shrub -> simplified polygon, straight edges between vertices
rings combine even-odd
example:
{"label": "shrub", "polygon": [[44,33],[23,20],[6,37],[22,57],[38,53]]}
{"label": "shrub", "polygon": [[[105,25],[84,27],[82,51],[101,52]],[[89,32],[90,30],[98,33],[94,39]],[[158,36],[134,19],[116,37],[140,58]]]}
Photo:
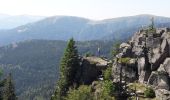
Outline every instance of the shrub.
{"label": "shrub", "polygon": [[85,52],[85,57],[88,57],[93,56],[92,53],[88,52],[86,54]]}
{"label": "shrub", "polygon": [[131,58],[127,57],[123,58],[119,58],[118,62],[121,63],[128,64],[129,63]]}
{"label": "shrub", "polygon": [[151,88],[147,87],[149,88],[146,88],[145,92],[144,90],[144,96],[150,98],[154,98],[155,96],[155,91]]}
{"label": "shrub", "polygon": [[91,87],[90,86],[82,85],[77,89],[72,89],[68,91],[68,96],[67,94],[66,100],[92,100],[92,96]]}
{"label": "shrub", "polygon": [[112,79],[112,68],[111,67],[107,68],[104,72],[104,80],[108,80]]}
{"label": "shrub", "polygon": [[115,93],[116,87],[112,82],[113,81],[107,80],[104,82],[103,90],[103,94],[106,94],[111,96],[112,94],[113,96],[114,91]]}
{"label": "shrub", "polygon": [[119,52],[119,47],[121,43],[120,41],[116,41],[114,44],[111,52],[113,56],[116,56]]}

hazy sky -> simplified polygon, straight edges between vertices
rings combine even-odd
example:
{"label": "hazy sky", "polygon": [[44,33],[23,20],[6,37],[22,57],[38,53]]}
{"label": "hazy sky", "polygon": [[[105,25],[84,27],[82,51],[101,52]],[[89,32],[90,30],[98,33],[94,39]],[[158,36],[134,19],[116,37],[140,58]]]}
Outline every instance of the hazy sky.
{"label": "hazy sky", "polygon": [[124,16],[128,16],[140,14],[152,14],[157,15],[170,17],[170,0],[0,0],[0,13],[3,13],[13,15],[21,15],[25,14],[34,15],[43,15],[47,16],[58,15],[67,15],[84,17],[94,19],[103,19],[117,17]]}

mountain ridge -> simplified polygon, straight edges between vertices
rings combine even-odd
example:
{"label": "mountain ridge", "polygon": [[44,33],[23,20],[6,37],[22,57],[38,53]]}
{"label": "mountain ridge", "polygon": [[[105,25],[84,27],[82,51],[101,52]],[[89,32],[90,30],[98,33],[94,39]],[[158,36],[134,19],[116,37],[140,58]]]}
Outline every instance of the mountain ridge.
{"label": "mountain ridge", "polygon": [[30,23],[37,22],[35,21],[41,20],[45,18],[45,16],[41,16],[27,15],[12,15],[4,14],[0,14],[0,30],[6,30],[14,28],[25,24]]}
{"label": "mountain ridge", "polygon": [[[142,27],[149,26],[151,17],[154,17],[155,21],[155,25],[160,27],[162,27],[158,25],[161,23],[163,27],[168,26],[169,26],[170,20],[170,18],[143,14],[145,15],[140,15],[124,17],[109,19],[101,20],[97,21],[79,17],[71,16],[54,16],[43,19],[34,23],[30,23],[16,28],[4,31],[0,31],[0,36],[1,34],[0,41],[0,45],[8,44],[13,42],[17,42],[32,39],[36,39],[57,40],[67,40],[73,37],[76,40],[80,41],[97,40],[113,40],[126,39],[130,37],[136,31],[140,28]],[[165,25],[163,24],[166,23]]]}

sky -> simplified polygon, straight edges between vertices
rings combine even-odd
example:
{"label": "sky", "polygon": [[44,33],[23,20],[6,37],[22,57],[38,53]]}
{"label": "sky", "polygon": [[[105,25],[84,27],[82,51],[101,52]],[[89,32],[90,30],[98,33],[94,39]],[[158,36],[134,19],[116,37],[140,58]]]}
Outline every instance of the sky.
{"label": "sky", "polygon": [[170,0],[0,0],[0,13],[12,15],[25,15],[23,14],[31,15],[50,16],[59,15],[78,16],[97,20],[100,19],[114,18],[116,17],[129,16],[141,14],[150,14],[154,15],[170,17]]}

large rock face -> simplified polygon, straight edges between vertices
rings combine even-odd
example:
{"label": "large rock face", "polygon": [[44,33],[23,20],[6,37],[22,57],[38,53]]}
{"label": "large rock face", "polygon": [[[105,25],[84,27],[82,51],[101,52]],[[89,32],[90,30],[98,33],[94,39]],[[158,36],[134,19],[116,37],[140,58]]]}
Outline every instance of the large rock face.
{"label": "large rock face", "polygon": [[163,71],[160,71],[156,72],[152,72],[148,80],[148,84],[154,85],[153,86],[157,89],[164,89],[169,90],[170,88],[169,83],[170,85],[169,80],[169,78],[167,74],[168,73],[166,73]]}
{"label": "large rock face", "polygon": [[[115,77],[115,74],[119,75],[120,71],[120,65],[122,69],[122,74],[126,74],[126,78],[127,76],[129,80],[133,81],[137,80],[142,83],[146,83],[155,87],[155,89],[164,89],[168,91],[170,90],[170,43],[170,29],[168,28],[160,28],[162,29],[157,29],[153,31],[151,31],[148,29],[143,29],[136,33],[128,43],[124,43],[120,45],[120,52],[116,57],[117,61],[114,62],[113,67],[113,73]],[[117,62],[121,59],[125,59],[123,58],[134,59],[135,61],[135,63],[131,65],[128,63],[124,64],[123,62]],[[135,70],[132,71],[132,67],[133,68],[136,67]],[[116,76],[115,79],[120,77]],[[132,75],[128,75],[129,72]],[[114,71],[117,70],[119,71]]]}
{"label": "large rock face", "polygon": [[128,82],[132,82],[138,78],[138,74],[136,70],[137,70],[136,64],[136,60],[134,59],[129,59],[128,63],[120,63],[119,61],[114,63],[113,66],[113,72],[114,82],[120,81],[120,73],[122,73],[122,76],[123,80],[127,81]]}
{"label": "large rock face", "polygon": [[158,100],[170,100],[170,91],[163,89],[158,89],[154,92],[156,93],[156,98],[157,96]]}
{"label": "large rock face", "polygon": [[166,58],[166,59],[163,64],[162,67],[164,69],[167,74],[168,72],[169,77],[170,75],[170,58]]}
{"label": "large rock face", "polygon": [[100,76],[98,75],[101,75],[103,70],[107,68],[108,64],[108,61],[99,57],[83,57],[82,60],[81,68],[79,72],[80,72],[79,75],[80,73],[79,77],[80,75],[80,81],[84,84],[90,84]]}

